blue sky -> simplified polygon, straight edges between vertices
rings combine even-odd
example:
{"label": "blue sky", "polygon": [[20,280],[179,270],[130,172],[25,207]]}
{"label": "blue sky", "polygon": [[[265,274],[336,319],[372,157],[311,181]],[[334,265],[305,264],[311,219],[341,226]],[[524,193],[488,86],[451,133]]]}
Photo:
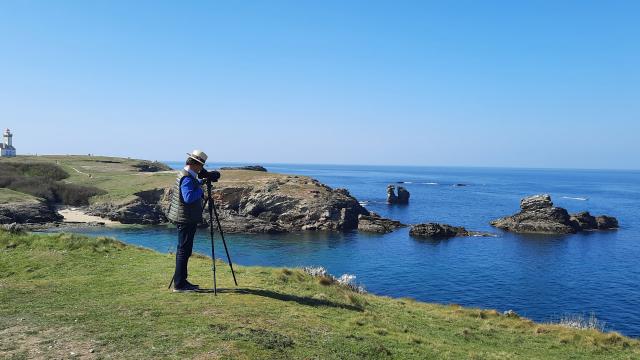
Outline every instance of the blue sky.
{"label": "blue sky", "polygon": [[592,168],[640,168],[640,1],[259,1],[255,2],[73,1],[4,1],[0,3],[0,127],[11,127],[19,153],[88,153],[179,161],[185,152],[200,147],[218,161],[313,163]]}

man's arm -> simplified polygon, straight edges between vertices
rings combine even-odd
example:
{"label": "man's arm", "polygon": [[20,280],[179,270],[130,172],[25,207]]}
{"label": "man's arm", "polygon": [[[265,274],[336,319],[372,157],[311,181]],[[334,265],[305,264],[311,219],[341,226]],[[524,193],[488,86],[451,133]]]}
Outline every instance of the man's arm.
{"label": "man's arm", "polygon": [[204,193],[198,181],[190,177],[186,177],[183,181],[181,185],[181,190],[183,199],[185,203],[189,204],[193,203],[202,199]]}

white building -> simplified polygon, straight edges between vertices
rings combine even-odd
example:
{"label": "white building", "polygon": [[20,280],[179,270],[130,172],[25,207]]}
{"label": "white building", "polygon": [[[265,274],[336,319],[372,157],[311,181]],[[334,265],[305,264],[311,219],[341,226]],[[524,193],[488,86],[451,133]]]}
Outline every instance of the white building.
{"label": "white building", "polygon": [[0,156],[5,157],[12,157],[16,156],[16,150],[14,146],[12,144],[12,138],[13,134],[11,133],[9,129],[5,129],[3,136],[3,141],[0,145]]}

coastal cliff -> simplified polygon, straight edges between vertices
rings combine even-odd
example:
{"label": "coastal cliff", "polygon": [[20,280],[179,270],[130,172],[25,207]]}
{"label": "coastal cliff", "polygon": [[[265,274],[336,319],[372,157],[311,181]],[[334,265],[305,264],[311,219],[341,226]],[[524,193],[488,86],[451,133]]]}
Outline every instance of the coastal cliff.
{"label": "coastal cliff", "polygon": [[[220,219],[225,231],[241,233],[262,232],[268,233],[293,231],[316,230],[342,231],[356,229],[358,225],[358,216],[370,214],[346,189],[333,189],[312,178],[303,176],[279,174],[248,170],[221,170],[221,180],[214,184],[214,198],[218,207]],[[174,187],[167,187],[161,203],[165,210],[174,191]]]}
{"label": "coastal cliff", "polygon": [[[367,222],[360,227],[364,232],[376,228],[391,230],[389,220],[371,214],[345,189],[334,189],[310,177],[266,172],[264,168],[254,166],[243,168],[232,168],[221,171],[221,180],[214,184],[213,192],[222,225],[228,233],[271,233],[301,231],[346,231],[358,229],[360,220]],[[60,178],[66,184],[94,189],[83,201],[88,204],[80,207],[85,213],[125,224],[162,224],[168,222],[165,213],[174,190],[176,173],[164,164],[142,160],[87,156],[40,156],[36,157],[19,157],[12,161],[23,163],[45,163],[59,168]],[[24,217],[5,215],[6,222],[26,222]],[[38,217],[36,222],[48,222],[60,220],[54,212],[52,218]],[[17,214],[15,205],[7,214]]]}

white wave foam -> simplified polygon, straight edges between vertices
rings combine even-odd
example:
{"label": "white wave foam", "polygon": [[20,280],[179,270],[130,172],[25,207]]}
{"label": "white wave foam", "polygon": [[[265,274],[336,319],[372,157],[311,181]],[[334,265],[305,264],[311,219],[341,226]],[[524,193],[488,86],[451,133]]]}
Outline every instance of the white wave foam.
{"label": "white wave foam", "polygon": [[570,197],[564,196],[561,198],[566,199],[582,201],[586,201],[589,199],[585,197]]}
{"label": "white wave foam", "polygon": [[439,183],[433,182],[426,182],[422,184],[429,185],[439,185]]}

